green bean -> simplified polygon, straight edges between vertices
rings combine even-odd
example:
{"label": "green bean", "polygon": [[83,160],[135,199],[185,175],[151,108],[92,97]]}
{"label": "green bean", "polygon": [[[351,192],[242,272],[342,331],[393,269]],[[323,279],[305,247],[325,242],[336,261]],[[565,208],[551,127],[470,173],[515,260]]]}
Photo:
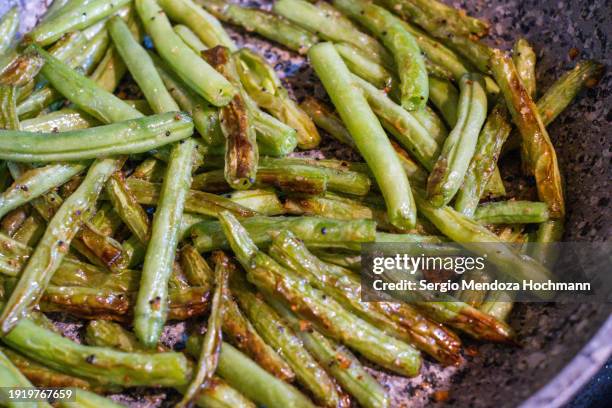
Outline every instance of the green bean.
{"label": "green bean", "polygon": [[320,137],[314,125],[310,119],[289,96],[287,91],[283,86],[272,67],[261,57],[248,49],[243,48],[237,54],[237,66],[241,82],[245,89],[258,105],[289,126],[295,129],[297,133],[298,145],[301,149],[308,149],[316,147],[320,141]]}
{"label": "green bean", "polygon": [[[395,65],[400,81],[401,105],[409,111],[418,110],[424,107],[427,102],[429,92],[428,83],[428,78],[424,60],[415,37],[406,30],[398,19],[381,7],[365,2],[361,4],[361,12],[354,16],[358,21],[383,42],[386,48],[390,50],[395,60]],[[340,0],[334,3],[342,3]]]}
{"label": "green bean", "polygon": [[63,132],[73,130],[78,130],[96,126],[100,123],[90,116],[78,110],[69,108],[66,108],[53,112],[30,119],[25,120],[20,123],[21,130],[32,132],[40,132],[44,133],[59,132]]}
{"label": "green bean", "polygon": [[535,244],[531,247],[529,252],[530,256],[539,262],[550,268],[552,268],[558,256],[559,246],[554,243],[561,241],[564,233],[564,224],[563,220],[550,220],[540,224],[538,229]]}
{"label": "green bean", "polygon": [[[312,402],[292,386],[274,377],[245,355],[229,344],[224,342],[221,349],[221,353],[219,358],[218,373],[235,388],[249,398],[261,405],[272,408],[283,408],[287,407],[304,408],[314,408]],[[192,355],[197,355],[200,346],[198,337],[192,335],[187,342],[187,350]]]}
{"label": "green bean", "polygon": [[64,257],[72,240],[78,231],[82,220],[90,211],[107,179],[117,168],[122,162],[114,159],[104,159],[94,162],[85,178],[75,193],[68,198],[60,208],[50,222],[40,243],[30,258],[15,290],[8,301],[0,317],[3,332],[7,333],[19,322],[40,296]]}
{"label": "green bean", "polygon": [[324,104],[320,101],[313,97],[307,96],[299,106],[312,118],[316,125],[327,132],[331,136],[338,141],[352,147],[356,147],[350,134],[344,126],[340,118]]}
{"label": "green bean", "polygon": [[212,301],[211,310],[210,314],[208,318],[207,329],[203,339],[198,361],[194,375],[182,399],[177,406],[182,407],[187,406],[196,396],[202,386],[206,387],[217,368],[222,342],[222,334],[221,329],[224,318],[224,312],[223,299],[227,297],[229,273],[228,269],[220,263],[217,263],[215,269],[215,289]]}
{"label": "green bean", "polygon": [[170,19],[178,23],[186,25],[197,34],[200,39],[207,47],[212,48],[219,45],[226,47],[232,52],[237,51],[237,47],[233,41],[216,18],[201,7],[197,5],[191,0],[158,0],[160,6],[168,15]]}
{"label": "green bean", "polygon": [[327,189],[343,193],[360,196],[364,196],[369,192],[371,183],[370,178],[361,172],[349,170],[342,166],[334,168],[323,165],[317,165],[318,162],[306,161],[298,159],[286,158],[279,159],[263,157],[260,161],[262,165],[274,169],[291,171],[293,168],[297,173],[301,172],[305,173],[305,179],[317,173],[326,178]]}
{"label": "green bean", "polygon": [[10,211],[55,188],[65,183],[72,177],[84,171],[88,167],[84,164],[77,163],[75,164],[52,164],[27,171],[14,181],[12,185],[0,195],[0,218]]}
{"label": "green bean", "polygon": [[148,347],[153,347],[158,341],[167,317],[167,283],[171,272],[178,240],[178,230],[191,180],[191,164],[195,145],[193,139],[189,139],[183,143],[179,143],[172,149],[167,172],[160,190],[157,210],[152,223],[150,239],[144,261],[141,284],[135,309],[134,327],[139,340]]}
{"label": "green bean", "polygon": [[537,103],[537,107],[543,122],[545,126],[549,125],[570,103],[582,89],[594,87],[600,80],[605,70],[603,65],[598,62],[590,60],[586,60],[578,63],[572,70],[568,71],[559,78],[546,91]]}
{"label": "green bean", "polygon": [[361,202],[330,193],[326,193],[322,195],[293,195],[285,198],[284,203],[287,214],[296,215],[324,216],[330,218],[342,220],[361,219],[374,219],[377,223],[377,227],[383,229],[387,229],[391,228],[388,222],[384,208],[378,208],[367,205]]}
{"label": "green bean", "polygon": [[292,152],[297,145],[297,132],[292,128],[286,125],[270,115],[262,111],[258,111],[254,118],[254,122],[260,154],[268,155],[278,157],[284,156]]}
{"label": "green bean", "polygon": [[10,359],[0,350],[0,383],[2,384],[2,388],[0,388],[0,401],[8,407],[10,408],[25,407],[31,408],[42,407],[52,407],[46,402],[12,402],[9,393],[10,388],[24,387],[31,388],[33,387],[29,380],[20,372],[18,368],[14,366]]}
{"label": "green bean", "polygon": [[435,22],[441,21],[448,26],[450,31],[456,35],[461,35],[466,36],[473,35],[481,37],[488,33],[490,26],[488,22],[469,16],[463,10],[451,7],[438,1],[412,0],[390,0],[381,2],[387,7],[395,11],[404,18],[411,18],[420,25],[426,28]]}
{"label": "green bean", "polygon": [[108,398],[103,397],[95,393],[79,389],[75,389],[74,391],[75,397],[74,395],[75,400],[73,401],[68,400],[60,402],[60,407],[67,408],[119,408],[125,405],[119,404]]}
{"label": "green bean", "polygon": [[417,303],[417,307],[434,320],[438,322],[458,329],[476,339],[494,342],[512,342],[514,335],[512,328],[499,319],[485,313],[463,302],[453,299],[449,299],[449,301],[441,302],[435,302],[428,300]]}
{"label": "green bean", "polygon": [[312,393],[317,402],[323,406],[330,407],[342,407],[347,406],[347,401],[339,391],[335,382],[324,370],[304,347],[294,331],[284,323],[280,316],[265,302],[256,295],[248,286],[243,277],[233,274],[231,285],[232,291],[237,301],[257,330],[267,343],[277,350],[294,371],[297,380]]}
{"label": "green bean", "polygon": [[[487,297],[487,290],[469,289],[460,289],[453,294],[458,300],[478,309],[484,311],[481,307],[484,304]],[[491,279],[490,275],[482,271],[471,270],[467,272],[462,276],[462,280],[466,282],[473,282],[477,284],[490,283]],[[503,321],[505,319],[498,319]]]}
{"label": "green bean", "polygon": [[211,105],[204,99],[193,91],[179,78],[175,75],[167,64],[153,54],[149,53],[166,87],[182,109],[191,114],[194,122],[194,126],[207,145],[218,145],[223,143],[224,137],[221,131],[218,114],[218,109]]}
{"label": "green bean", "polygon": [[254,283],[262,292],[282,297],[284,303],[289,304],[299,315],[308,316],[315,326],[325,334],[353,348],[367,358],[386,368],[402,375],[413,376],[418,374],[421,362],[418,352],[410,346],[388,335],[366,322],[348,313],[340,304],[326,296],[320,291],[308,285],[292,272],[282,267],[264,253],[258,250],[246,231],[230,213],[225,212],[220,215],[222,228],[237,258],[246,270],[249,281]]}
{"label": "green bean", "polygon": [[16,352],[5,347],[0,347],[0,349],[6,356],[19,370],[23,375],[31,381],[33,385],[43,388],[75,388],[91,390],[98,392],[119,391],[110,386],[101,386],[92,381],[85,380],[80,378],[64,374],[51,369],[28,358]]}
{"label": "green bean", "polygon": [[[117,324],[112,322],[100,320],[94,320],[89,323],[86,330],[86,340],[88,344],[101,347],[110,347],[129,352],[151,352],[141,345],[133,334]],[[217,377],[213,377],[206,388],[201,391],[194,404],[200,407],[227,408],[254,408],[254,405],[242,395],[227,385],[224,381]],[[162,352],[167,351],[165,347],[159,345],[158,350]],[[185,386],[177,387],[179,391],[183,391]]]}
{"label": "green bean", "polygon": [[262,215],[269,216],[281,215],[285,213],[284,207],[276,193],[272,189],[267,188],[263,189],[254,189],[239,191],[235,191],[227,194],[228,198],[233,202]]}
{"label": "green bean", "polygon": [[[455,211],[451,207],[444,206],[437,208],[433,206],[424,199],[422,192],[415,194],[417,200],[419,211],[427,218],[445,235],[452,240],[459,243],[471,252],[485,254],[486,252],[489,261],[501,272],[518,281],[525,279],[541,282],[549,281],[552,277],[549,271],[539,263],[533,259],[524,255],[520,255],[508,246],[494,234],[462,214]],[[539,292],[543,297],[546,293]]]}
{"label": "green bean", "polygon": [[469,217],[473,216],[475,210],[488,185],[493,179],[495,164],[500,154],[503,145],[511,131],[511,127],[507,111],[503,104],[497,103],[491,112],[490,112],[478,138],[474,155],[471,160],[462,185],[457,193],[455,201],[455,209]]}
{"label": "green bean", "polygon": [[[314,194],[319,194],[326,191],[328,184],[328,178],[326,174],[318,169],[300,165],[282,168],[272,167],[259,167],[257,170],[257,182],[253,185],[258,186],[273,186],[284,192],[298,192]],[[229,184],[222,182],[226,179],[220,177],[222,171],[212,171],[194,176],[194,182],[198,189],[210,191],[228,191]]]}
{"label": "green bean", "polygon": [[19,118],[16,111],[16,92],[17,88],[13,86],[0,85],[0,129],[9,130],[15,130],[20,128]]}
{"label": "green bean", "polygon": [[83,262],[71,257],[66,257],[62,262],[60,266],[51,279],[50,283],[56,287],[67,286],[82,287],[96,289],[96,288],[108,290],[116,292],[132,292],[138,289],[138,282],[140,275],[139,271],[125,269],[117,273],[110,274],[105,269]]}
{"label": "green bean", "polygon": [[10,184],[12,180],[12,178],[7,166],[7,162],[5,161],[0,161],[0,190],[4,191]]}
{"label": "green bean", "polygon": [[514,304],[513,297],[510,293],[503,291],[491,291],[487,296],[485,301],[479,306],[479,310],[501,321],[507,320],[509,315],[512,310]]}
{"label": "green bean", "polygon": [[371,55],[351,44],[345,43],[336,43],[334,46],[351,72],[380,89],[390,89],[395,85],[396,79],[393,74],[382,65],[371,59]]}
{"label": "green bean", "polygon": [[382,331],[398,339],[408,342],[425,351],[438,360],[448,364],[456,364],[459,360],[459,350],[460,344],[457,338],[441,329],[436,325],[417,315],[407,308],[385,306],[361,301],[361,284],[358,276],[339,267],[325,264],[310,253],[303,244],[289,231],[283,231],[274,238],[268,252],[271,257],[284,267],[295,272],[301,277],[306,279],[308,283],[334,299],[344,307]]}
{"label": "green bean", "polygon": [[195,53],[199,54],[203,51],[207,50],[208,48],[193,31],[186,26],[181,24],[178,24],[173,27],[175,32]]}
{"label": "green bean", "polygon": [[[73,287],[63,287],[49,286],[42,297],[38,306],[43,312],[66,312],[76,317],[86,319],[101,318],[123,322],[131,321],[134,301],[136,293],[132,292],[120,292],[105,288]],[[208,287],[198,287],[178,288],[169,289],[168,304],[168,318],[174,320],[184,320],[204,314],[209,306],[210,291]]]}
{"label": "green bean", "polygon": [[145,245],[149,239],[149,220],[146,213],[137,201],[127,184],[122,172],[115,172],[109,179],[106,185],[106,192],[116,212],[133,234]]}
{"label": "green bean", "polygon": [[316,44],[309,52],[309,57],[317,74],[322,81],[360,151],[370,167],[385,198],[390,222],[400,228],[410,228],[415,225],[416,215],[413,198],[407,178],[402,177],[401,165],[395,154],[382,127],[369,107],[363,95],[351,86],[352,80],[351,75],[331,43]]}
{"label": "green bean", "polygon": [[[189,190],[186,195],[185,210],[193,213],[211,216],[215,217],[221,210],[229,210],[241,217],[249,217],[257,214],[257,213],[231,201],[224,197],[193,190]],[[162,186],[157,183],[150,183],[142,180],[134,179],[128,179],[127,184],[139,204],[148,205],[158,205],[161,194]]]}
{"label": "green bean", "polygon": [[273,11],[327,41],[340,42],[345,42],[351,44],[364,51],[372,54],[383,59],[390,66],[392,66],[393,59],[385,48],[373,38],[362,32],[349,20],[324,2],[318,2],[314,5],[302,0],[280,0],[274,3]]}
{"label": "green bean", "polygon": [[536,90],[536,71],[535,73],[536,56],[535,52],[527,40],[523,38],[519,38],[514,44],[513,49],[513,55],[512,57],[519,76],[525,89],[531,98],[535,100]]}
{"label": "green bean", "polygon": [[44,233],[46,225],[43,219],[39,215],[34,212],[24,221],[17,231],[14,232],[13,238],[17,241],[29,246],[36,246],[36,245]]}
{"label": "green bean", "polygon": [[357,76],[353,76],[353,83],[362,91],[370,106],[381,122],[384,128],[392,134],[400,143],[404,147],[427,169],[431,170],[439,153],[440,147],[436,141],[429,134],[425,128],[407,111],[389,99],[384,92],[377,89],[373,86]]}
{"label": "green bean", "polygon": [[22,320],[6,335],[1,339],[4,343],[23,354],[56,370],[88,379],[104,384],[113,384],[127,386],[181,386],[186,384],[190,375],[191,368],[186,358],[180,353],[170,352],[153,354],[149,353],[128,353],[111,350],[107,348],[86,346],[74,342],[57,334],[36,325],[30,318]]}
{"label": "green bean", "polygon": [[57,14],[58,12],[63,11],[64,7],[71,0],[54,0],[49,6],[46,11],[41,20],[42,21],[49,19],[53,16]]}
{"label": "green bean", "polygon": [[499,167],[495,167],[491,176],[491,177],[485,186],[484,194],[494,198],[498,197],[502,197],[507,194],[503,180],[500,172]]}
{"label": "green bean", "polygon": [[450,202],[460,188],[475,150],[480,130],[486,118],[487,108],[487,99],[481,77],[476,74],[466,74],[460,82],[460,93],[458,117],[457,123],[444,143],[442,150],[428,179],[427,191],[429,200],[436,206],[442,206]]}
{"label": "green bean", "polygon": [[557,157],[552,143],[536,106],[523,86],[511,58],[501,51],[495,50],[491,59],[491,67],[493,74],[501,89],[512,117],[521,135],[522,155],[524,168],[531,174],[535,176],[539,199],[548,204],[551,218],[563,218],[565,213],[565,206],[563,189],[560,170],[557,161]]}
{"label": "green bean", "polygon": [[0,20],[0,55],[4,54],[11,46],[15,38],[18,29],[19,21],[19,9],[15,6],[5,13]]}
{"label": "green bean", "polygon": [[[108,347],[120,350],[126,352],[151,352],[140,344],[133,333],[127,330],[117,323],[106,320],[92,320],[87,324],[85,332],[85,343],[90,346],[103,347]],[[157,352],[162,352],[166,351],[165,347],[160,346]]]}
{"label": "green bean", "polygon": [[[336,220],[319,217],[258,217],[245,218],[242,223],[255,243],[264,246],[268,245],[271,241],[270,233],[278,232],[285,229],[291,230],[296,236],[305,241],[308,246],[344,247],[346,242],[371,242],[375,240],[375,233],[376,223],[371,220],[358,220],[346,221]],[[201,252],[206,252],[216,249],[229,249],[229,243],[224,235],[219,222],[215,220],[199,222],[191,228],[191,232],[195,247]]]}
{"label": "green bean", "polygon": [[142,116],[142,114],[115,96],[102,90],[91,80],[70,69],[69,67],[56,59],[37,46],[33,46],[36,51],[44,58],[45,62],[41,72],[47,79],[51,85],[82,110],[88,113],[103,122],[108,123],[137,118]]}
{"label": "green bean", "polygon": [[132,35],[126,23],[120,17],[114,17],[109,20],[108,26],[110,34],[117,50],[121,56],[132,76],[144,94],[145,97],[154,112],[159,113],[174,111],[178,111],[179,107],[165,87],[148,53],[138,43]]}
{"label": "green bean", "polygon": [[123,77],[127,71],[127,68],[114,46],[110,45],[102,59],[94,71],[91,75],[92,80],[101,88],[109,92],[114,92]]}
{"label": "green bean", "polygon": [[474,214],[474,219],[483,224],[514,224],[541,223],[547,221],[549,217],[547,206],[545,203],[524,201],[502,201],[498,202],[494,202],[481,205],[477,208]]}
{"label": "green bean", "polygon": [[15,240],[1,232],[0,235],[0,272],[9,276],[17,276],[31,253],[31,249],[22,243]]}
{"label": "green bean", "polygon": [[429,98],[434,105],[442,115],[444,119],[449,126],[454,127],[457,121],[457,110],[459,103],[459,93],[454,85],[450,81],[434,77],[429,77]]}
{"label": "green bean", "polygon": [[346,252],[339,252],[331,250],[330,251],[322,249],[313,249],[312,252],[316,256],[323,261],[329,264],[340,266],[354,272],[359,272],[361,267],[361,258],[359,255],[355,255],[354,251]]}
{"label": "green bean", "polygon": [[216,106],[225,106],[237,92],[233,86],[221,75],[217,72],[186,45],[180,39],[174,32],[166,16],[154,0],[135,0],[136,8],[146,31],[151,36],[159,54],[193,90],[212,104]]}
{"label": "green bean", "polygon": [[259,152],[256,141],[255,129],[252,125],[254,104],[249,100],[245,90],[241,86],[237,71],[236,64],[230,55],[227,48],[221,46],[205,51],[203,55],[211,65],[232,83],[240,91],[228,104],[220,109],[219,118],[221,125],[221,130],[225,138],[225,169],[224,173],[227,183],[233,188],[241,190],[248,189],[255,181]]}
{"label": "green bean", "polygon": [[92,0],[86,2],[76,1],[72,1],[53,16],[45,20],[26,35],[26,40],[40,44],[42,46],[46,46],[54,42],[67,32],[80,29],[85,28],[111,15],[130,2],[129,0]]}
{"label": "green bean", "polygon": [[446,127],[443,120],[427,104],[423,109],[410,112],[417,121],[429,132],[430,136],[436,140],[441,146],[447,138],[449,132]]}
{"label": "green bean", "polygon": [[311,46],[319,41],[317,36],[311,33],[275,14],[254,8],[242,7],[238,5],[228,3],[223,0],[195,0],[222,21],[243,27],[247,32],[254,32],[263,36],[301,54],[305,54]]}
{"label": "green bean", "polygon": [[10,236],[12,236],[25,220],[27,218],[28,214],[25,207],[21,207],[10,212],[3,218],[0,226],[2,231]]}
{"label": "green bean", "polygon": [[193,125],[189,116],[185,114],[174,112],[135,119],[89,129],[71,131],[67,132],[47,134],[13,131],[5,132],[0,135],[0,159],[25,162],[62,161],[72,161],[96,158],[100,155],[142,153],[170,143],[188,138],[193,132]]}
{"label": "green bean", "polygon": [[296,333],[299,337],[308,351],[331,373],[341,386],[345,388],[364,408],[381,408],[388,407],[390,403],[387,393],[381,386],[364,368],[357,358],[344,347],[328,339],[318,332],[310,328],[303,329],[305,321],[298,318],[278,301],[271,299],[270,303],[275,310]]}

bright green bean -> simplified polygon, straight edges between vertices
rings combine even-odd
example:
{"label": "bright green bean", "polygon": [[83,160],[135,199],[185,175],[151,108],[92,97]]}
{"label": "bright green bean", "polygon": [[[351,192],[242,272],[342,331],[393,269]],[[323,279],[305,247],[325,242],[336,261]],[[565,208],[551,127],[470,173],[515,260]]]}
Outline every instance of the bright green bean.
{"label": "bright green bean", "polygon": [[460,188],[475,150],[481,128],[486,118],[487,110],[487,98],[481,77],[476,74],[466,74],[460,82],[460,96],[457,123],[442,146],[442,150],[429,177],[427,190],[430,201],[436,206],[442,206],[450,202]]}
{"label": "bright green bean", "polygon": [[549,218],[549,214],[545,203],[525,201],[498,201],[484,204],[479,206],[474,213],[474,219],[483,224],[516,224],[539,223],[546,222]]}
{"label": "bright green bean", "polygon": [[178,112],[169,113],[134,119],[93,128],[60,133],[47,134],[12,131],[3,132],[0,136],[0,159],[25,162],[62,161],[81,161],[85,159],[92,159],[102,155],[143,153],[170,143],[188,138],[193,132],[193,125],[189,116]]}
{"label": "bright green bean", "polygon": [[53,164],[29,170],[19,178],[6,190],[0,194],[0,218],[10,211],[51,190],[65,183],[71,178],[85,170],[87,166],[84,164],[77,163],[75,164]]}
{"label": "bright green bean", "polygon": [[158,0],[159,5],[168,15],[170,19],[178,23],[185,25],[195,32],[200,39],[207,47],[212,48],[219,45],[224,46],[234,53],[238,49],[236,45],[216,18],[201,7],[197,5],[191,0]]}
{"label": "bright green bean", "polygon": [[84,28],[111,15],[130,2],[130,0],[91,0],[86,2],[80,1],[72,1],[59,11],[53,16],[48,18],[32,30],[26,37],[27,40],[46,46],[54,42],[67,32]]}
{"label": "bright green bean", "polygon": [[168,19],[155,0],[135,0],[136,8],[147,33],[151,36],[159,54],[191,88],[215,106],[225,106],[237,92],[232,85],[185,44],[181,40],[174,32]]}
{"label": "bright green bean", "polygon": [[360,152],[370,167],[385,198],[390,222],[400,228],[412,228],[416,221],[416,214],[414,202],[408,181],[403,172],[400,164],[383,129],[361,93],[350,85],[353,81],[350,73],[331,43],[324,43],[313,46],[309,52],[309,57],[317,74],[322,81],[340,115],[347,127]]}

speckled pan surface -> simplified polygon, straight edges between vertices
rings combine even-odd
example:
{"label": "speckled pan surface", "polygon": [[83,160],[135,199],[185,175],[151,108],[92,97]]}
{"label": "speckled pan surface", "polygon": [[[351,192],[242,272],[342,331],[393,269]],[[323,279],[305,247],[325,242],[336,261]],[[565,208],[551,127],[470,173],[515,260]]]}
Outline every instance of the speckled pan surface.
{"label": "speckled pan surface", "polygon": [[[492,37],[499,47],[507,48],[519,35],[527,38],[538,51],[538,87],[544,91],[560,73],[574,65],[567,52],[574,46],[581,52],[579,58],[594,58],[605,63],[609,70],[598,87],[587,92],[548,128],[557,150],[567,184],[568,223],[565,241],[595,241],[608,240],[612,232],[612,213],[610,205],[612,150],[610,128],[612,120],[612,72],[612,2],[608,0],[473,0],[452,3],[493,22]],[[530,407],[561,406],[603,364],[612,352],[612,324],[609,305],[519,305],[510,320],[521,341],[521,347],[474,344],[476,350],[463,367],[442,369],[437,365],[428,363],[419,377],[409,380],[381,373],[376,374],[380,380],[391,388],[396,406],[443,405],[432,401],[432,393],[438,389],[450,390],[448,404],[453,406],[500,407],[523,405]],[[259,51],[286,74],[286,80],[297,96],[314,93],[321,96],[322,90],[313,79],[311,70],[303,64],[303,60],[254,37],[233,32],[237,41]],[[22,32],[31,27],[43,12],[45,0],[0,0],[0,15],[15,3],[22,6]],[[134,407],[163,406],[164,391],[147,392],[137,390],[128,396],[116,397]],[[346,155],[334,143],[326,142],[318,155]],[[183,328],[181,324],[167,331],[166,341],[175,342]],[[61,324],[71,337],[78,337],[79,323]],[[265,5],[271,2],[242,1],[251,5]]]}

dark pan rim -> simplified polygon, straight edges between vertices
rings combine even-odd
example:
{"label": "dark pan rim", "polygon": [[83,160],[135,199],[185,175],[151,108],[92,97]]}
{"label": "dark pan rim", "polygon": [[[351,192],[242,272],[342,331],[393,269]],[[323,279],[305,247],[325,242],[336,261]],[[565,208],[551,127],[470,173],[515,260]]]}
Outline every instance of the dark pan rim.
{"label": "dark pan rim", "polygon": [[521,408],[536,408],[545,407],[556,408],[564,405],[571,401],[571,399],[597,372],[606,362],[612,354],[612,315],[602,325],[597,332],[571,361],[550,381],[542,388],[521,404]]}

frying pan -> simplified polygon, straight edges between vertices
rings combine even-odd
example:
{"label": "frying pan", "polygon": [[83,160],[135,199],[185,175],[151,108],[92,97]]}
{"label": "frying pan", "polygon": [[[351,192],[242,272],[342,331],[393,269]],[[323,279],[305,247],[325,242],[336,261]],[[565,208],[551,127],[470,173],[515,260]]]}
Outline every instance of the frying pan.
{"label": "frying pan", "polygon": [[[484,407],[558,407],[568,402],[576,391],[592,377],[612,353],[612,319],[610,304],[519,304],[509,320],[520,340],[519,347],[465,342],[469,350],[464,366],[443,368],[427,361],[420,377],[406,379],[373,370],[378,379],[389,387],[395,406],[435,406],[442,405]],[[570,48],[579,51],[579,58],[594,58],[612,67],[612,2],[608,0],[475,0],[450,2],[492,22],[492,41],[498,47],[508,49],[517,37],[526,37],[538,53],[538,88],[543,91],[563,72],[576,64],[570,57]],[[568,218],[565,241],[606,241],[612,234],[612,213],[610,205],[612,151],[610,129],[612,118],[612,75],[609,70],[597,88],[588,90],[549,127],[565,177],[567,196]],[[285,80],[297,97],[313,93],[323,97],[323,91],[302,59],[255,37],[238,31],[231,31],[238,42],[257,50],[285,74]],[[22,9],[21,33],[27,32],[44,12],[47,0],[0,0],[0,15],[17,3]],[[164,394],[138,389],[134,395],[126,396],[124,401],[135,407],[163,406]],[[327,142],[318,154],[343,155],[337,145]],[[80,323],[64,322],[59,324],[72,337],[76,336]],[[446,401],[436,401],[435,392],[441,390],[449,391]],[[183,326],[179,325],[166,333],[166,337],[177,337]],[[241,3],[269,7],[270,1],[245,1]]]}

